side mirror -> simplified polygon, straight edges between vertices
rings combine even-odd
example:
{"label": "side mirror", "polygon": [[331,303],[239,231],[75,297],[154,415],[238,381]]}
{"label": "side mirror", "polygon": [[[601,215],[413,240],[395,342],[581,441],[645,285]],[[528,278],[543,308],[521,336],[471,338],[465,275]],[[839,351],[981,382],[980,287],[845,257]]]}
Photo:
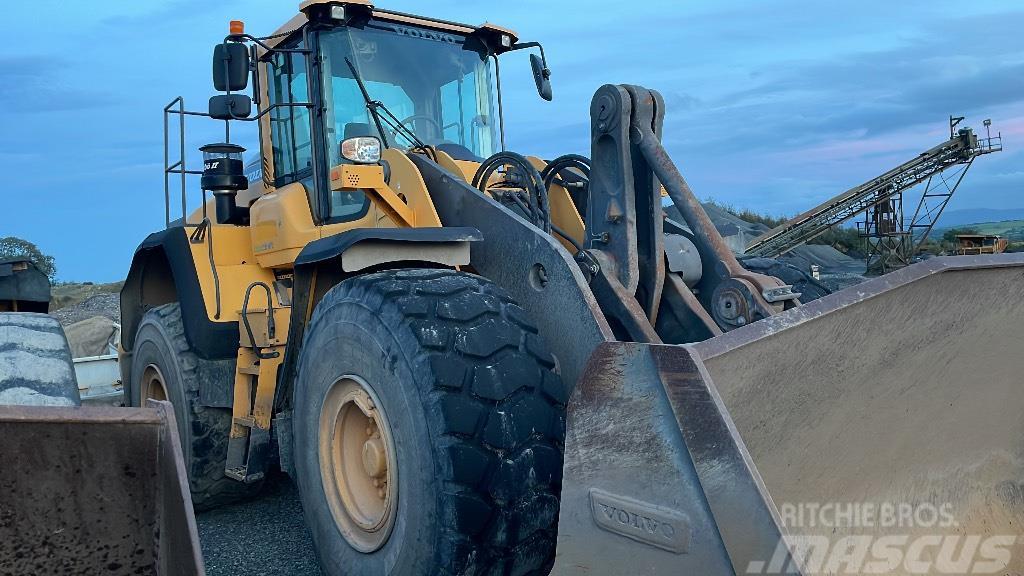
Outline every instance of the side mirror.
{"label": "side mirror", "polygon": [[227,120],[244,118],[248,118],[251,113],[252,107],[252,101],[249,96],[242,94],[224,94],[214,96],[210,98],[208,111],[211,118],[219,120]]}
{"label": "side mirror", "polygon": [[538,93],[540,97],[547,101],[552,101],[552,90],[550,82],[550,70],[544,64],[542,58],[535,54],[530,54],[530,61]]}
{"label": "side mirror", "polygon": [[250,62],[249,57],[249,50],[245,44],[231,42],[216,45],[214,50],[212,67],[214,87],[218,91],[240,91],[245,89],[248,83]]}

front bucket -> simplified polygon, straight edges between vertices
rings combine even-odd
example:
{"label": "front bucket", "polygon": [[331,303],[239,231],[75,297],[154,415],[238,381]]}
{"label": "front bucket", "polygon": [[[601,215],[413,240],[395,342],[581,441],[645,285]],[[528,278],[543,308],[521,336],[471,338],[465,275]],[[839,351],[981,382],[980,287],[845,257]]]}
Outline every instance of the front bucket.
{"label": "front bucket", "polygon": [[0,406],[0,574],[75,574],[192,576],[204,574],[193,513],[172,411],[168,403],[160,402],[149,408],[132,408]]}
{"label": "front bucket", "polygon": [[566,460],[555,574],[1021,574],[1024,570],[1024,331],[1024,255],[933,259],[831,295],[801,307],[689,347],[614,343],[599,347],[574,392],[567,421]]}
{"label": "front bucket", "polygon": [[1019,574],[1024,572],[1024,254],[996,256],[936,258],[873,280],[693,347],[717,388],[789,532],[805,558],[805,574]]}

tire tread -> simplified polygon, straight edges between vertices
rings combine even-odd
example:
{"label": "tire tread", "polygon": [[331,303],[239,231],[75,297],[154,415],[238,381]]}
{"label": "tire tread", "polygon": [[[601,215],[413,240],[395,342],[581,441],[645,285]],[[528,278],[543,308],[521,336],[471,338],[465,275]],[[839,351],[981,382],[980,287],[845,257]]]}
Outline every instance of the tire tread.
{"label": "tire tread", "polygon": [[231,410],[201,406],[199,388],[204,360],[193,352],[185,336],[180,304],[171,303],[152,308],[145,315],[160,325],[179,364],[186,401],[186,413],[189,418],[187,436],[191,443],[191,461],[186,463],[193,503],[196,510],[207,510],[254,496],[260,489],[261,483],[246,484],[225,476],[226,455],[231,423]]}
{"label": "tire tread", "polygon": [[525,312],[504,291],[482,277],[450,270],[411,269],[376,273],[351,278],[332,289],[318,306],[307,335],[314,330],[321,307],[355,302],[373,311],[393,332],[408,331],[419,345],[410,360],[433,377],[420,384],[419,394],[440,435],[434,448],[443,489],[439,497],[443,536],[437,550],[439,575],[509,574],[546,575],[553,561],[564,446],[564,417],[566,392],[554,370],[555,364]]}

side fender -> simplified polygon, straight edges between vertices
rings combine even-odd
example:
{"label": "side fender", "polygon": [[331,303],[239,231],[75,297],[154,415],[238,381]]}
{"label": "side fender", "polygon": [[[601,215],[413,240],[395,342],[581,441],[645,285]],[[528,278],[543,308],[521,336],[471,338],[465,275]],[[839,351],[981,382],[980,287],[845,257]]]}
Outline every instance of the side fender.
{"label": "side fender", "polygon": [[290,404],[292,385],[304,334],[304,328],[317,304],[332,287],[349,277],[376,270],[409,267],[451,267],[468,265],[470,261],[470,243],[483,240],[483,235],[474,227],[446,227],[442,228],[372,228],[352,230],[309,243],[298,256],[295,263],[292,293],[292,305],[287,347],[275,397],[276,410],[280,411]]}
{"label": "side fender", "polygon": [[145,313],[151,308],[173,302],[180,302],[186,339],[195,353],[204,360],[220,360],[236,357],[239,331],[237,322],[214,322],[209,319],[185,228],[173,227],[149,235],[135,252],[130,269],[120,295],[121,319],[121,355],[120,366],[123,382],[131,383],[131,356],[138,327]]}

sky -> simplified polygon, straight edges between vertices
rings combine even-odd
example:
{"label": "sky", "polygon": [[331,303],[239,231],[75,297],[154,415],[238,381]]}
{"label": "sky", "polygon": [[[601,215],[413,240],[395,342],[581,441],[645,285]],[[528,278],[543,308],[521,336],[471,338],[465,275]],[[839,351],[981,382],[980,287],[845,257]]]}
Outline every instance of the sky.
{"label": "sky", "polygon": [[[525,53],[503,55],[502,72],[508,149],[544,157],[589,152],[589,104],[595,90],[605,83],[630,83],[660,90],[666,101],[665,146],[699,197],[775,215],[793,215],[907,160],[947,138],[949,114],[967,116],[967,123],[981,133],[984,118],[1003,135],[1005,151],[977,159],[949,208],[1024,208],[1024,15],[1020,0],[956,2],[949,0],[790,0],[756,1],[710,0],[624,2],[603,0],[487,2],[475,0],[390,0],[379,7],[475,24],[491,21],[516,30],[522,39],[543,42],[552,72],[553,102],[537,98]],[[91,0],[21,0],[0,6],[7,42],[0,52],[0,174],[0,235],[25,237],[56,258],[59,280],[104,282],[124,279],[135,247],[151,232],[164,227],[162,107],[179,94],[190,108],[202,109],[211,94],[210,55],[232,19],[245,20],[248,33],[268,35],[297,12],[298,0]],[[222,127],[200,121],[188,125],[188,149],[221,139]]]}

